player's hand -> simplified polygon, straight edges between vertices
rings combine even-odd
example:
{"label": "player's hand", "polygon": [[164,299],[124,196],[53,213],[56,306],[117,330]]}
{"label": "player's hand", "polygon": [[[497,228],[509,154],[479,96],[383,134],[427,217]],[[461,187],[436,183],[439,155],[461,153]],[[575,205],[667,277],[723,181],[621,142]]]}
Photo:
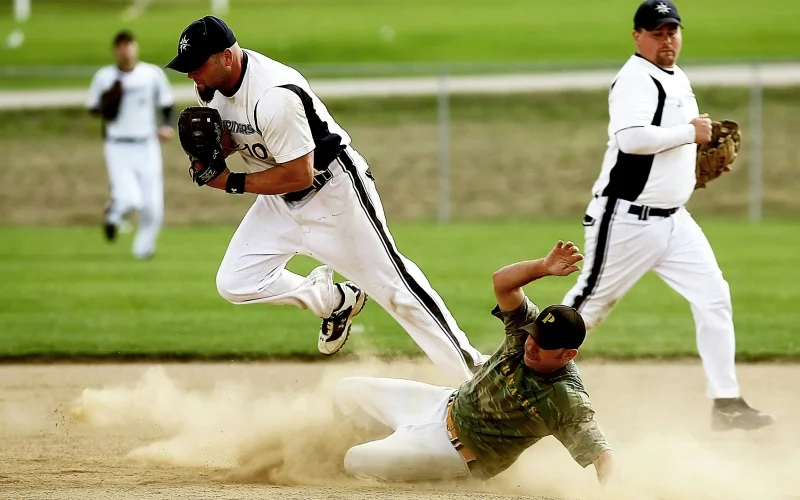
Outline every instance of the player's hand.
{"label": "player's hand", "polygon": [[702,114],[695,118],[690,123],[695,127],[695,143],[700,144],[706,144],[711,141],[712,133],[712,122],[707,114]]}
{"label": "player's hand", "polygon": [[544,264],[550,275],[561,276],[566,276],[580,269],[576,264],[583,259],[583,255],[579,253],[579,249],[573,242],[569,241],[566,244],[560,239],[555,246],[544,258]]}
{"label": "player's hand", "polygon": [[166,141],[172,139],[174,136],[174,130],[169,126],[165,125],[158,128],[157,135],[158,139],[162,141]]}
{"label": "player's hand", "polygon": [[[225,190],[226,185],[228,177],[230,173],[229,169],[226,168],[220,175],[209,182],[204,185],[206,185],[216,189]],[[200,162],[195,160],[192,164],[193,170],[198,171],[203,168],[203,164]]]}

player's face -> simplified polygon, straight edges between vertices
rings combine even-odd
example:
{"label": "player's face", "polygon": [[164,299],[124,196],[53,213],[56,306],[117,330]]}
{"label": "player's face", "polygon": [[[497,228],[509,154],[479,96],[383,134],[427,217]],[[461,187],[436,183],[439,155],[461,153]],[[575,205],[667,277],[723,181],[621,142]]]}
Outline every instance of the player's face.
{"label": "player's face", "polygon": [[526,339],[524,353],[524,363],[530,368],[538,372],[546,373],[554,371],[564,366],[568,362],[576,356],[577,350],[571,349],[543,350],[535,343],[534,338],[530,336]]}
{"label": "player's face", "polygon": [[193,80],[197,86],[200,97],[207,101],[212,99],[206,99],[207,96],[213,97],[214,92],[219,89],[224,88],[226,83],[230,78],[231,71],[229,65],[225,63],[225,59],[224,54],[217,54],[210,57],[201,67],[194,71],[188,73],[187,77]]}
{"label": "player's face", "polygon": [[674,66],[679,56],[682,44],[682,32],[679,25],[672,23],[667,23],[652,31],[640,30],[633,33],[634,38],[639,54],[649,61],[660,67],[666,68]]}
{"label": "player's face", "polygon": [[134,65],[138,59],[138,44],[133,41],[123,41],[114,48],[114,56],[118,66],[123,67],[130,67]]}

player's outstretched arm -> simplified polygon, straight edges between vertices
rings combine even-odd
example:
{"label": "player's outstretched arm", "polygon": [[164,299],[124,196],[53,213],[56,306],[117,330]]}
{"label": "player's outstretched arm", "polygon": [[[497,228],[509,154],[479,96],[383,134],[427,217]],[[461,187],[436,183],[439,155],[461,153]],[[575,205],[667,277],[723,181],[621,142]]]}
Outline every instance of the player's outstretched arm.
{"label": "player's outstretched arm", "polygon": [[602,453],[595,459],[593,463],[595,467],[598,480],[604,487],[609,485],[614,475],[614,456],[612,451],[608,450]]}
{"label": "player's outstretched arm", "polygon": [[[310,187],[313,181],[313,151],[299,158],[276,166],[264,171],[252,173],[231,172],[227,170],[207,184],[211,187],[239,194],[244,192],[265,195],[283,194],[301,190]],[[194,169],[199,170],[200,165],[196,165]]]}
{"label": "player's outstretched arm", "polygon": [[504,267],[494,273],[493,278],[494,290],[498,305],[501,310],[510,311],[516,309],[523,301],[525,296],[522,287],[536,280],[546,276],[565,276],[580,269],[576,264],[584,258],[572,241],[565,243],[559,240],[555,246],[545,257],[535,260],[518,262]]}

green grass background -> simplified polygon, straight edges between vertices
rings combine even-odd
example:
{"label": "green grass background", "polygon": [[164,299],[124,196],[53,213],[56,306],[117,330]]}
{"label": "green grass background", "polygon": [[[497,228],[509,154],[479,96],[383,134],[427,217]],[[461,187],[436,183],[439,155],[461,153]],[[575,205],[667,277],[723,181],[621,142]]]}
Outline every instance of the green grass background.
{"label": "green grass background", "polygon": [[[505,0],[491,3],[483,0],[232,0],[229,14],[224,16],[237,35],[242,46],[252,48],[288,64],[301,66],[312,75],[341,74],[342,70],[327,66],[345,63],[512,63],[577,64],[618,63],[634,50],[631,40],[632,17],[639,0],[537,2],[533,0]],[[143,60],[163,65],[174,55],[181,30],[193,20],[208,13],[208,0],[171,0],[154,2],[141,17],[127,22],[120,16],[127,1],[72,1],[34,0],[31,17],[23,26],[27,38],[20,49],[0,51],[3,66],[86,66],[91,69],[110,62],[110,40],[120,28],[133,29],[140,39]],[[686,28],[683,61],[771,59],[800,58],[800,25],[793,20],[800,18],[800,2],[789,0],[752,1],[730,0],[722,4],[713,0],[686,0],[678,3]],[[52,75],[39,78],[1,78],[0,87],[33,86],[85,85],[88,77]],[[16,24],[12,17],[11,2],[0,4],[0,35],[10,32]],[[416,69],[407,67],[387,70],[401,75]],[[170,72],[175,81],[181,76]]]}
{"label": "green grass background", "polygon": [[[0,167],[7,180],[0,192],[0,354],[5,360],[84,356],[154,356],[234,358],[251,357],[311,357],[316,360],[317,318],[291,307],[232,306],[217,295],[213,277],[236,222],[165,228],[156,260],[138,263],[129,257],[130,234],[112,247],[103,243],[96,227],[31,227],[58,219],[49,212],[63,211],[67,220],[86,222],[105,198],[105,180],[95,124],[82,117],[3,113],[0,140],[11,159]],[[631,19],[638,0],[536,2],[467,0],[232,0],[228,20],[243,45],[304,70],[309,77],[425,74],[445,68],[452,72],[501,71],[618,65],[632,52]],[[454,207],[459,208],[459,188],[475,206],[469,165],[492,164],[506,198],[489,193],[492,199],[526,199],[512,190],[533,185],[537,201],[511,211],[548,220],[555,205],[573,211],[574,200],[583,200],[594,175],[605,128],[603,98],[572,96],[545,102],[548,98],[467,106],[454,99],[455,134],[468,142],[453,144],[461,176],[454,193]],[[695,202],[732,290],[740,359],[797,359],[800,351],[797,335],[800,270],[793,266],[800,247],[800,223],[791,221],[748,225],[740,221],[705,220],[707,214],[742,212],[747,155],[738,171]],[[32,18],[23,25],[26,42],[19,50],[0,49],[0,89],[67,86],[85,88],[95,68],[110,62],[110,39],[120,28],[132,28],[140,38],[143,59],[160,65],[171,59],[181,29],[192,20],[208,13],[208,0],[168,0],[155,2],[140,19],[124,22],[120,15],[128,2],[113,0],[33,0]],[[493,304],[490,273],[508,262],[541,256],[558,237],[582,240],[581,226],[573,222],[467,222],[443,226],[417,221],[392,224],[400,249],[421,266],[476,346],[489,353],[502,336],[499,322],[488,314]],[[402,211],[408,192],[432,195],[429,180],[436,167],[434,106],[395,99],[374,104],[343,103],[336,114],[358,139],[387,186],[381,189],[392,220],[420,218],[420,213]],[[800,58],[800,3],[792,0],[746,1],[682,0],[679,4],[685,25],[682,63]],[[648,274],[586,342],[584,357],[695,356],[694,329],[688,305],[654,276]],[[769,212],[791,217],[795,191],[788,180],[798,157],[790,135],[796,92],[786,90],[786,102],[767,100],[765,190]],[[417,347],[388,314],[373,303],[358,319],[365,331],[354,336],[346,351],[365,349],[391,354],[420,354]],[[505,183],[495,156],[485,160],[490,145],[508,147],[507,164],[535,165],[535,179]],[[206,193],[178,192],[183,185],[167,173],[168,201],[184,199],[186,207],[168,207],[170,216],[193,210],[204,199],[214,204],[226,203]],[[545,279],[526,288],[539,304],[559,301],[576,277]],[[745,94],[730,105],[705,96],[713,111],[744,117]],[[0,3],[0,36],[16,28],[9,2]],[[394,165],[394,141],[417,145]],[[490,200],[483,200],[476,213],[503,219]],[[309,259],[296,258],[289,268],[304,274],[315,265]],[[225,206],[226,217],[243,213],[244,206]],[[551,170],[568,172],[571,181],[563,185]],[[528,131],[535,146],[521,149]],[[12,69],[28,71],[28,76],[11,77]],[[11,220],[25,223],[18,227],[2,226]],[[181,75],[169,72],[172,81],[185,81]],[[480,126],[498,129],[494,136]],[[551,157],[566,148],[571,154]]]}
{"label": "green grass background", "polygon": [[[316,353],[316,334],[320,321],[311,314],[291,307],[258,305],[233,306],[216,294],[215,273],[234,226],[169,228],[164,232],[156,259],[142,263],[129,258],[130,234],[114,245],[104,244],[98,228],[0,228],[0,356],[7,360],[74,356],[244,358],[322,357]],[[490,353],[502,339],[501,324],[488,313],[494,304],[490,274],[509,262],[539,257],[559,238],[582,240],[582,228],[577,221],[544,223],[518,222],[437,226],[418,222],[392,225],[400,250],[419,264],[477,348]],[[740,359],[797,359],[800,355],[800,341],[797,336],[800,270],[793,265],[800,248],[800,224],[788,222],[747,225],[738,222],[700,221],[717,251],[718,258],[732,289]],[[582,355],[619,358],[695,356],[694,328],[689,308],[683,299],[652,275],[647,275],[621,302],[605,323],[590,335]],[[343,353],[364,349],[385,354],[414,355],[422,353],[389,315],[373,302],[357,319],[365,331],[354,335]],[[541,305],[559,301],[578,276],[547,278],[526,287],[527,293]],[[291,260],[290,269],[305,274],[317,264],[301,257]]]}

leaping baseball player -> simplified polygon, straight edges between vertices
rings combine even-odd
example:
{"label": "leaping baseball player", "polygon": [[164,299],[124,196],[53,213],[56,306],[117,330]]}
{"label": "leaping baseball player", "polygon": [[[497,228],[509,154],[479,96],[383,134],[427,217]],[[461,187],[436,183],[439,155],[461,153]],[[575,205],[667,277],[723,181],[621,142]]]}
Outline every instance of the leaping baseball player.
{"label": "leaping baseball player", "polygon": [[[103,119],[104,150],[110,186],[110,201],[106,209],[103,225],[104,235],[108,241],[114,241],[125,218],[134,212],[139,211],[139,226],[133,244],[132,252],[135,258],[147,259],[155,255],[157,239],[162,223],[164,207],[162,158],[159,140],[169,140],[174,134],[171,124],[173,113],[173,99],[169,83],[163,70],[159,66],[138,61],[138,45],[132,32],[122,31],[115,36],[113,43],[116,64],[103,67],[94,75],[86,104],[91,113]],[[156,113],[158,107],[163,121],[159,127]]]}
{"label": "leaping baseball player", "polygon": [[[190,172],[195,182],[236,195],[246,192],[259,195],[233,235],[216,276],[218,292],[231,303],[289,305],[309,310],[323,320],[318,335],[318,351],[330,356],[341,349],[348,337],[353,318],[361,312],[369,295],[389,312],[436,365],[459,377],[468,378],[485,359],[464,334],[421,270],[399,251],[390,233],[373,176],[366,162],[351,145],[350,136],[335,121],[299,72],[252,50],[241,49],[233,32],[220,18],[208,16],[191,23],[179,36],[176,57],[166,66],[194,80],[199,106],[185,109],[178,119],[180,142],[191,158]],[[324,264],[304,277],[286,270],[286,264],[297,253],[309,256]],[[224,156],[235,150],[241,155],[250,173],[228,171]],[[342,283],[333,283],[334,270],[349,280]]]}
{"label": "leaping baseball player", "polygon": [[754,409],[741,397],[735,369],[735,340],[730,291],[707,238],[685,207],[696,187],[702,187],[728,169],[738,149],[738,135],[732,135],[736,126],[721,126],[700,113],[690,82],[677,63],[682,43],[682,22],[676,6],[668,0],[647,0],[640,5],[634,17],[633,37],[637,50],[614,78],[609,95],[608,147],[584,217],[586,262],[577,283],[564,297],[563,303],[579,309],[590,330],[601,322],[614,306],[647,271],[652,270],[668,285],[689,301],[695,322],[697,345],[708,382],[706,395],[713,400],[712,423],[715,429],[755,429],[774,423],[774,416]]}
{"label": "leaping baseball player", "polygon": [[587,333],[581,315],[573,308],[563,305],[548,306],[541,311],[523,292],[522,287],[535,280],[548,276],[566,276],[576,271],[582,256],[572,242],[559,242],[544,258],[507,265],[495,273],[493,279],[497,305],[491,313],[505,324],[505,341],[474,376],[456,389],[400,379],[357,377],[343,379],[334,387],[334,404],[343,417],[360,427],[372,430],[390,428],[393,432],[386,438],[357,445],[348,451],[344,459],[344,469],[355,477],[388,481],[415,481],[471,477],[486,479],[499,474],[513,464],[525,450],[547,436],[553,436],[565,446],[575,461],[583,467],[593,464],[601,484],[607,486],[614,470],[613,452],[595,418],[595,414],[574,359]]}

